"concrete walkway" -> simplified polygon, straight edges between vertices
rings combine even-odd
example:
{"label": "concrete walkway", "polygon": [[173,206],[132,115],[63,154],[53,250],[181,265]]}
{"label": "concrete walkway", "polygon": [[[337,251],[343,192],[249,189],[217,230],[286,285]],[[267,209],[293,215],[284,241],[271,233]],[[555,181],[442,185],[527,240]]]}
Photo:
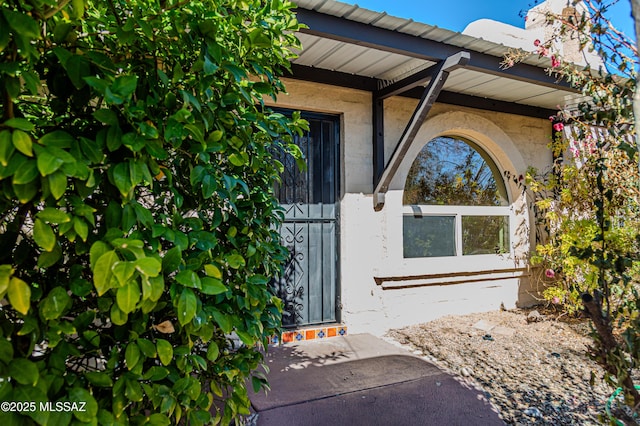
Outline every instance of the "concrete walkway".
{"label": "concrete walkway", "polygon": [[418,425],[504,425],[497,413],[486,400],[480,391],[471,388],[427,362],[400,348],[368,334],[361,334],[316,341],[287,344],[269,349],[266,359],[270,372],[267,376],[272,390],[267,394],[249,392],[253,408],[257,412],[257,426],[299,426]]}

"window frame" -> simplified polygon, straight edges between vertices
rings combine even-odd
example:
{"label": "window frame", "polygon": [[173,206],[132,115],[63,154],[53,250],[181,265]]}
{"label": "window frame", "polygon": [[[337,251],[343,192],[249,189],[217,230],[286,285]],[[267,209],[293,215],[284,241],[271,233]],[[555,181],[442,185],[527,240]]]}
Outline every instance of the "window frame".
{"label": "window frame", "polygon": [[[514,253],[515,229],[516,217],[512,204],[512,195],[508,184],[505,180],[499,163],[495,161],[494,156],[487,150],[476,142],[466,137],[453,134],[444,134],[433,138],[423,145],[414,158],[410,166],[412,166],[420,152],[427,147],[429,143],[439,138],[448,138],[465,143],[481,157],[492,172],[494,178],[504,191],[506,205],[462,205],[414,204],[402,204],[402,221],[403,225],[402,242],[402,256],[405,261],[415,262],[416,261],[454,259],[459,260],[463,257],[465,261],[476,258],[480,260],[498,259],[502,260],[508,257],[512,257]],[[405,257],[404,224],[404,217],[409,216],[416,217],[419,211],[421,216],[455,216],[454,230],[455,234],[455,255],[451,256]],[[462,216],[508,216],[509,239],[508,250],[504,253],[464,255],[463,250]],[[404,192],[406,188],[407,178],[406,176],[401,199],[404,200]]]}
{"label": "window frame", "polygon": [[[418,216],[418,211],[420,212],[419,216],[439,216],[455,217],[454,225],[455,245],[455,255],[451,256],[404,257],[404,233],[403,236],[403,259],[444,259],[478,257],[488,256],[491,257],[513,255],[513,243],[515,236],[514,228],[515,216],[512,206],[470,206],[448,205],[443,206],[439,205],[403,205],[402,217],[409,216],[414,217]],[[485,217],[492,216],[508,217],[509,227],[509,238],[508,251],[504,253],[486,254],[464,255],[463,250],[462,216],[481,216]]]}

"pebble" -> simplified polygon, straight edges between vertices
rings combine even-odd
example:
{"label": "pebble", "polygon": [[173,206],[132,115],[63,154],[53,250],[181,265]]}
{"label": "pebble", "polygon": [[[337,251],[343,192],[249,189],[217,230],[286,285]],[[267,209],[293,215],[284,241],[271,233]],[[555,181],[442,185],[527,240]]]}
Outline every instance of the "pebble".
{"label": "pebble", "polygon": [[534,407],[529,407],[531,408],[528,408],[523,412],[525,415],[538,418],[538,417],[542,417],[542,414],[538,408]]}
{"label": "pebble", "polygon": [[526,320],[529,323],[540,322],[544,320],[543,316],[536,310],[533,310],[527,315]]}

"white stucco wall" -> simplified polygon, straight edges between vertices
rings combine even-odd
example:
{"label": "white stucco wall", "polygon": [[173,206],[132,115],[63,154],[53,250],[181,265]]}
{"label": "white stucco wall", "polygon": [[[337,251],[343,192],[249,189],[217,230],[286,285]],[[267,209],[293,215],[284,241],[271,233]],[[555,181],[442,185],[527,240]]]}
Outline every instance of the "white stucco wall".
{"label": "white stucco wall", "polygon": [[[371,93],[294,80],[286,80],[288,95],[279,95],[277,106],[341,115],[341,149],[340,254],[340,287],[343,321],[352,333],[365,332],[380,334],[391,328],[427,321],[445,315],[484,311],[516,306],[517,301],[526,302],[528,286],[525,269],[512,258],[497,259],[493,256],[466,256],[461,266],[461,258],[440,259],[402,259],[402,190],[408,170],[415,156],[426,142],[437,136],[450,135],[467,137],[487,150],[501,169],[523,174],[529,165],[543,169],[551,164],[551,155],[546,146],[551,136],[551,127],[548,120],[530,118],[509,114],[496,113],[436,103],[421,129],[416,141],[391,184],[384,208],[378,212],[373,210],[372,157],[372,110]],[[397,97],[385,100],[385,159],[389,158],[418,101]],[[512,228],[518,241],[516,249],[525,252],[529,247],[527,228],[526,200],[520,198],[518,189],[511,184],[509,189],[514,208],[519,211],[518,219]],[[462,271],[477,271],[474,276],[459,276]],[[420,276],[420,278],[395,280],[398,276]],[[502,268],[508,272],[486,272]]]}

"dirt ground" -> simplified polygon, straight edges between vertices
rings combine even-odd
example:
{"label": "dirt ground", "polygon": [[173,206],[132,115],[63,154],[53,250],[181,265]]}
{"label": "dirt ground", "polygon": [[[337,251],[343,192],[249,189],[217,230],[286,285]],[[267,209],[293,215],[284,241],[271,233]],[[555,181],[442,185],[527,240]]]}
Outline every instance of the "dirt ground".
{"label": "dirt ground", "polygon": [[601,381],[602,373],[597,364],[588,357],[589,325],[586,320],[568,319],[553,311],[540,310],[538,321],[526,321],[533,310],[515,310],[446,317],[428,323],[390,331],[388,336],[403,344],[408,345],[436,364],[480,388],[498,409],[507,424],[583,425],[601,424],[600,416],[604,413],[604,405],[613,390]]}

